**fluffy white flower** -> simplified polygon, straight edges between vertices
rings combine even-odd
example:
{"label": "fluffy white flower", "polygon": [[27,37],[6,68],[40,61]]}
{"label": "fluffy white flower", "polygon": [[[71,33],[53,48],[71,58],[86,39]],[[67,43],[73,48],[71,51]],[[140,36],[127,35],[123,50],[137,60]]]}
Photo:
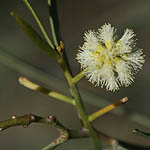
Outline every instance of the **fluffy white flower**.
{"label": "fluffy white flower", "polygon": [[117,42],[115,35],[116,29],[109,24],[104,24],[97,32],[90,30],[85,33],[84,39],[85,41],[83,45],[79,50],[77,55],[77,59],[81,66],[81,70],[85,70],[86,77],[90,80],[89,81],[97,86],[101,85],[101,88],[105,86],[107,90],[109,90],[113,91],[118,90],[120,86],[127,86],[133,82],[134,77],[133,75],[140,69],[141,69],[144,62],[144,56],[142,50],[143,49],[137,49],[135,46],[136,44],[134,39],[135,35],[133,31],[129,29],[126,29],[123,36]]}

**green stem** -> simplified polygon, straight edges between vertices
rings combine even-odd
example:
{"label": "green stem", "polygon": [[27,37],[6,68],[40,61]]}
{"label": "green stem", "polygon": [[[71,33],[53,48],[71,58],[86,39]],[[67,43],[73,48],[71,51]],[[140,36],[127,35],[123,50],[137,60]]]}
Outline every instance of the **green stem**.
{"label": "green stem", "polygon": [[48,0],[49,12],[50,14],[49,15],[49,20],[51,28],[53,40],[54,40],[54,43],[56,47],[59,45],[57,39],[55,29],[54,22],[52,16],[52,14],[50,12],[53,12],[51,10],[52,4],[52,0]]}
{"label": "green stem", "polygon": [[80,81],[85,75],[85,70],[81,72],[74,77],[73,77],[72,81],[74,82],[72,83],[76,83]]}
{"label": "green stem", "polygon": [[52,91],[48,93],[48,95],[54,98],[62,101],[72,105],[75,106],[76,105],[74,99],[71,98],[67,96],[57,92],[53,91]]}
{"label": "green stem", "polygon": [[54,91],[51,91],[34,83],[30,81],[26,78],[22,77],[19,78],[19,83],[28,88],[32,90],[41,92],[42,93],[46,94],[51,97],[56,98],[54,99],[60,100],[64,102],[68,103],[75,106],[75,100],[70,97]]}
{"label": "green stem", "polygon": [[28,1],[29,0],[23,0],[26,5],[32,14],[35,19],[43,34],[49,45],[54,49],[54,46],[48,35],[45,30],[44,27],[39,18],[37,15]]}
{"label": "green stem", "polygon": [[[58,61],[62,68],[64,72],[66,78],[69,85],[70,90],[71,94],[73,97],[76,103],[76,105],[75,106],[78,112],[79,116],[83,123],[85,128],[87,128],[89,131],[90,137],[91,135],[94,144],[95,150],[101,150],[100,141],[99,141],[96,133],[94,129],[88,120],[88,114],[87,114],[81,99],[80,94],[77,87],[74,82],[73,82],[71,73],[67,60],[67,58],[66,58],[64,53],[62,53],[59,58]],[[58,39],[55,32],[52,32],[56,35],[53,36]],[[52,29],[54,26],[50,26],[52,27],[50,28],[55,31],[55,29]],[[51,18],[52,20],[53,22],[53,18]],[[54,25],[53,23],[52,25]]]}
{"label": "green stem", "polygon": [[89,131],[89,133],[92,139],[94,144],[95,150],[101,150],[100,142],[94,129],[88,120],[88,114],[87,114],[81,99],[80,94],[77,87],[73,82],[72,80],[72,76],[69,70],[69,68],[65,59],[64,60],[63,56],[59,62],[61,66],[64,71],[64,73],[69,85],[71,93],[75,100],[76,104],[76,108],[80,116],[82,121],[83,121],[84,127],[88,129]]}

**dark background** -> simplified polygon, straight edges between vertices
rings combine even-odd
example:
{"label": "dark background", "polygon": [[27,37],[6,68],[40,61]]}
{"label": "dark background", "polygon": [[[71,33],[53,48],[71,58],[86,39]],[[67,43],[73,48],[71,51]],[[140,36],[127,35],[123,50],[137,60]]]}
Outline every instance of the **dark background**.
{"label": "dark background", "polygon": [[[95,126],[108,135],[133,143],[137,143],[141,145],[150,145],[149,139],[146,139],[133,134],[131,129],[139,128],[150,132],[150,124],[144,127],[133,122],[129,122],[126,117],[130,115],[130,111],[136,111],[140,114],[145,115],[145,118],[150,122],[149,118],[150,114],[150,101],[149,97],[150,79],[149,80],[150,73],[149,69],[150,59],[150,44],[149,40],[150,34],[150,0],[128,0],[124,1],[116,0],[92,0],[94,1],[86,0],[79,1],[69,0],[58,0],[58,11],[60,23],[60,29],[65,43],[67,55],[74,75],[80,71],[80,67],[75,58],[79,45],[83,45],[83,35],[86,30],[91,29],[96,29],[105,23],[110,23],[118,29],[117,34],[119,35],[123,34],[125,28],[129,28],[133,29],[137,36],[137,46],[143,49],[146,56],[146,61],[141,71],[136,75],[135,82],[127,88],[122,87],[118,92],[107,92],[106,90],[99,87],[95,87],[83,78],[79,84],[80,88],[85,89],[92,92],[95,96],[106,99],[110,104],[126,96],[129,98],[129,102],[125,105],[121,106],[127,109],[129,114],[126,113],[124,116],[117,116],[110,113],[95,121]],[[0,120],[4,120],[9,118],[13,115],[23,115],[30,112],[39,115],[47,116],[52,114],[57,116],[60,121],[68,127],[76,129],[80,127],[77,115],[75,109],[71,106],[48,97],[40,93],[34,92],[18,84],[18,77],[24,75],[1,64],[0,65]],[[16,56],[38,68],[52,76],[54,76],[60,80],[64,80],[64,76],[59,66],[54,60],[50,58],[43,52],[38,49],[19,28],[17,24],[9,14],[12,10],[24,18],[33,25],[38,32],[41,33],[32,16],[21,0],[15,0],[11,1],[5,0],[1,0],[0,9],[0,46],[6,49],[11,54]],[[49,127],[45,125],[40,125],[32,124],[27,130],[22,127],[17,127],[6,130],[0,134],[0,149],[7,150],[34,150],[39,149],[46,145],[58,135],[54,128]],[[50,29],[48,19],[48,8],[46,0],[29,0],[37,12],[44,24],[48,32],[50,33]],[[92,148],[87,148],[87,142],[90,142],[86,139],[82,140],[77,140],[68,142],[58,149],[74,150],[78,149],[81,150],[90,149]],[[86,106],[89,113],[95,112],[98,108],[87,104]],[[43,84],[48,88],[48,83]],[[141,118],[141,123],[145,122],[143,117],[143,121]]]}

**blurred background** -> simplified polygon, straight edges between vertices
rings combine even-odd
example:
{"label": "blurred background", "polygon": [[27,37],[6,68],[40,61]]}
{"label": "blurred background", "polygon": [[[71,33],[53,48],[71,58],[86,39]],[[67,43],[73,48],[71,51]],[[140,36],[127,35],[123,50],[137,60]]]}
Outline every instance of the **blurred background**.
{"label": "blurred background", "polygon": [[[144,53],[146,56],[146,61],[142,70],[139,71],[135,78],[135,82],[127,88],[122,87],[118,92],[109,92],[99,87],[95,87],[85,79],[80,80],[79,87],[82,91],[81,95],[87,100],[86,107],[89,114],[108,104],[113,103],[122,98],[127,96],[129,99],[128,103],[120,107],[122,108],[107,114],[95,121],[94,124],[99,130],[113,137],[135,144],[148,146],[150,147],[149,139],[132,134],[132,129],[137,128],[145,131],[150,132],[150,101],[149,97],[150,81],[150,72],[149,68],[150,62],[150,44],[149,40],[150,32],[150,0],[128,0],[124,1],[116,0],[92,0],[94,1],[86,0],[79,1],[69,0],[58,0],[58,12],[60,23],[60,29],[66,48],[66,52],[74,75],[80,72],[80,66],[75,58],[79,45],[83,45],[83,35],[86,30],[91,29],[96,29],[105,23],[110,23],[117,28],[117,34],[122,35],[126,27],[133,29],[137,36],[137,47],[144,49]],[[46,79],[42,81],[32,78],[33,75],[21,73],[18,71],[8,67],[8,64],[6,60],[0,60],[0,120],[4,120],[8,119],[13,115],[23,115],[27,113],[32,113],[43,116],[54,115],[65,125],[69,128],[78,129],[81,127],[75,109],[69,105],[53,99],[40,93],[32,91],[22,86],[18,82],[18,77],[25,76],[45,87],[52,89],[49,85],[54,84],[58,91],[68,94],[67,86],[64,81],[64,76],[62,71],[56,61],[50,58],[33,44],[23,32],[11,16],[9,15],[12,10],[32,24],[38,33],[42,36],[41,32],[29,11],[21,0],[15,0],[11,1],[5,0],[1,0],[0,9],[0,46],[3,51],[21,59],[24,62],[37,68],[50,76],[49,81],[54,83],[48,83]],[[41,148],[46,145],[52,140],[58,136],[57,132],[54,128],[44,125],[31,124],[27,130],[22,127],[11,128],[0,133],[0,149],[5,150],[36,150]],[[50,34],[50,28],[48,18],[48,11],[47,0],[30,0],[31,4],[38,14],[44,24],[46,29]],[[91,145],[89,139],[85,139],[79,140],[70,141],[57,148],[59,150],[91,150]],[[55,76],[56,82],[50,80]],[[13,61],[8,63],[13,64]]]}

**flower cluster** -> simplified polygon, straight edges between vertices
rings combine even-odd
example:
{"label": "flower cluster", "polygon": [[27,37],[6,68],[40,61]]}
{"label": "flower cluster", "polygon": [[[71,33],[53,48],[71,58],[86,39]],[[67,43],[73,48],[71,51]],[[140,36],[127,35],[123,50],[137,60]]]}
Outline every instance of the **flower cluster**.
{"label": "flower cluster", "polygon": [[142,49],[138,49],[136,48],[136,44],[134,39],[135,35],[133,31],[129,29],[124,30],[124,35],[118,40],[116,40],[116,36],[115,35],[116,29],[109,24],[106,24],[99,28],[97,32],[95,31],[90,30],[85,33],[84,39],[85,41],[83,45],[79,50],[77,55],[77,59],[81,66],[81,69],[86,71],[85,72],[86,76],[90,82],[96,85],[97,86],[101,85],[101,88],[105,86],[107,90],[109,90],[113,91],[117,90],[122,86],[126,86],[130,85],[133,81],[134,77],[134,74],[140,69],[141,69],[144,62],[144,57]]}

